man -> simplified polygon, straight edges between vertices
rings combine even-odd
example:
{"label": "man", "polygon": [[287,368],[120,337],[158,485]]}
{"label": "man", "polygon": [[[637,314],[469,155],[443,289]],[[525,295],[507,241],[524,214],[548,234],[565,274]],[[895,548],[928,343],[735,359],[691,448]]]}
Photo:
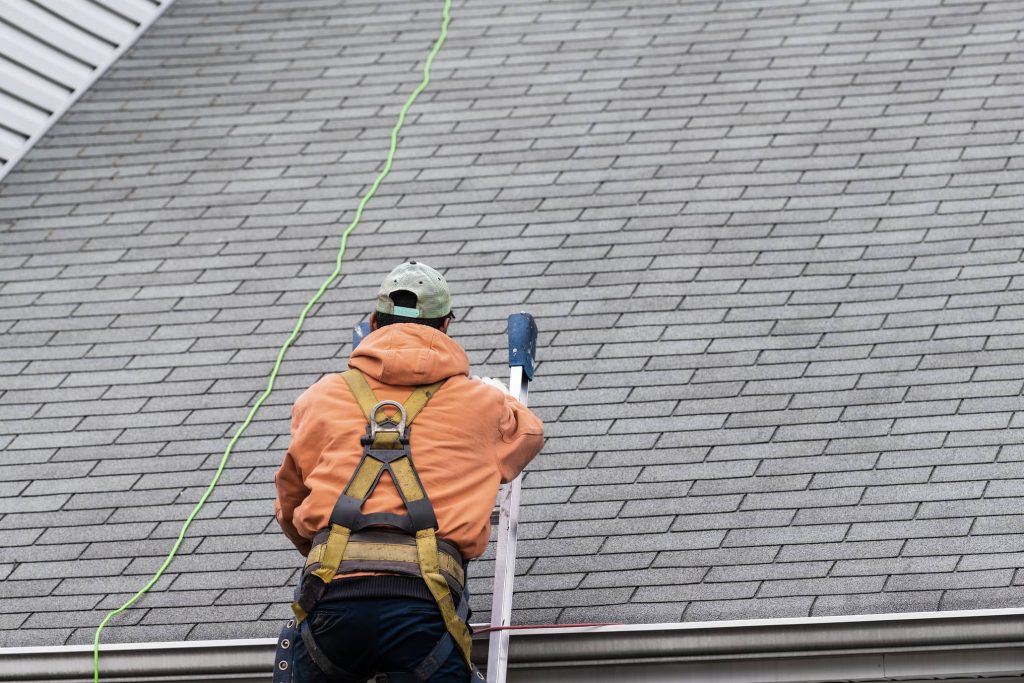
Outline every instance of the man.
{"label": "man", "polygon": [[447,281],[431,267],[411,261],[397,266],[383,281],[370,322],[371,332],[350,355],[348,372],[324,376],[297,399],[292,412],[292,442],[276,476],[278,524],[307,561],[294,609],[298,624],[281,637],[275,679],[309,683],[359,683],[385,672],[391,681],[469,681],[471,676],[464,564],[484,552],[489,536],[489,519],[500,483],[512,481],[539,451],[543,442],[543,423],[495,380],[470,378],[466,352],[446,334],[453,318]]}

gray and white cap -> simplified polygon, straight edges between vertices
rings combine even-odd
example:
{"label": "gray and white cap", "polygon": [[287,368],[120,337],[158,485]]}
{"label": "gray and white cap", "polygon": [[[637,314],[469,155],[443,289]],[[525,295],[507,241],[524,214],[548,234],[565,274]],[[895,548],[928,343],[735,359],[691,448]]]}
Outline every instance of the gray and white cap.
{"label": "gray and white cap", "polygon": [[[378,293],[376,308],[378,312],[413,318],[422,318],[429,319],[446,317],[451,311],[451,299],[448,284],[440,273],[425,264],[414,261],[408,261],[394,268],[383,281]],[[411,292],[416,296],[416,308],[397,306],[391,298],[391,293],[403,290]]]}

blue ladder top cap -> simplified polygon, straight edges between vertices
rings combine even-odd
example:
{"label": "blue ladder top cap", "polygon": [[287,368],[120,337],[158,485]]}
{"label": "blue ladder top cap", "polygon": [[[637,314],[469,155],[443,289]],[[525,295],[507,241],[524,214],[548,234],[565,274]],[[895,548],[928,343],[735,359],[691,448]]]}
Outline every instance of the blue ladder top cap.
{"label": "blue ladder top cap", "polygon": [[364,337],[370,334],[370,326],[369,322],[360,322],[353,328],[353,336],[352,347],[353,351],[357,347]]}
{"label": "blue ladder top cap", "polygon": [[509,367],[522,367],[527,379],[533,379],[535,369],[536,349],[538,330],[533,316],[524,312],[511,314],[508,319]]}

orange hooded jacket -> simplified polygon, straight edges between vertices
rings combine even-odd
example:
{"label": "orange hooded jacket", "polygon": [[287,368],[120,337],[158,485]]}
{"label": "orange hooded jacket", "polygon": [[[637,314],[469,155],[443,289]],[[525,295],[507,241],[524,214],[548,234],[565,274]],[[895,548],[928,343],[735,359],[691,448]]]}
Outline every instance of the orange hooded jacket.
{"label": "orange hooded jacket", "polygon": [[[469,363],[465,351],[445,333],[421,324],[402,323],[385,326],[369,334],[353,352],[348,365],[362,371],[378,399],[404,402],[415,387],[448,378],[411,425],[410,444],[413,461],[438,519],[438,536],[456,545],[467,560],[478,556],[485,550],[489,535],[489,520],[500,483],[513,480],[540,450],[543,443],[543,423],[523,404],[494,387],[468,377]],[[308,554],[314,533],[328,525],[331,511],[362,456],[361,439],[368,423],[340,374],[329,374],[314,384],[297,399],[292,411],[292,442],[275,478],[277,488],[276,517],[282,529],[303,555]],[[382,512],[405,514],[405,506],[386,473],[363,507],[363,513]]]}

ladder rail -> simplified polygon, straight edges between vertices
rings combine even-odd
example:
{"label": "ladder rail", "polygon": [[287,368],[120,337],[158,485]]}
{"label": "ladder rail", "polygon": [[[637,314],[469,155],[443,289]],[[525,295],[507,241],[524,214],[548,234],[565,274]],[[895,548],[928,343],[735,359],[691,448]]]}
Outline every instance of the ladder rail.
{"label": "ladder rail", "polygon": [[[496,547],[494,588],[492,595],[491,628],[488,649],[487,683],[505,683],[509,650],[509,631],[506,627],[511,626],[511,614],[516,561],[522,478],[521,474],[512,481],[502,487],[499,493],[499,515]],[[528,405],[529,383],[533,376],[538,332],[535,321],[529,313],[521,312],[508,317],[509,362],[510,370],[509,393],[524,405]]]}
{"label": "ladder rail", "polygon": [[[506,627],[511,625],[511,612],[517,550],[522,474],[512,481],[502,486],[499,495],[500,504],[496,551],[494,590],[492,596],[491,627]],[[487,683],[505,683],[506,679],[509,641],[509,629],[499,629],[490,633],[488,652]],[[521,367],[512,367],[509,384],[510,393],[523,403],[527,405],[529,380]]]}

